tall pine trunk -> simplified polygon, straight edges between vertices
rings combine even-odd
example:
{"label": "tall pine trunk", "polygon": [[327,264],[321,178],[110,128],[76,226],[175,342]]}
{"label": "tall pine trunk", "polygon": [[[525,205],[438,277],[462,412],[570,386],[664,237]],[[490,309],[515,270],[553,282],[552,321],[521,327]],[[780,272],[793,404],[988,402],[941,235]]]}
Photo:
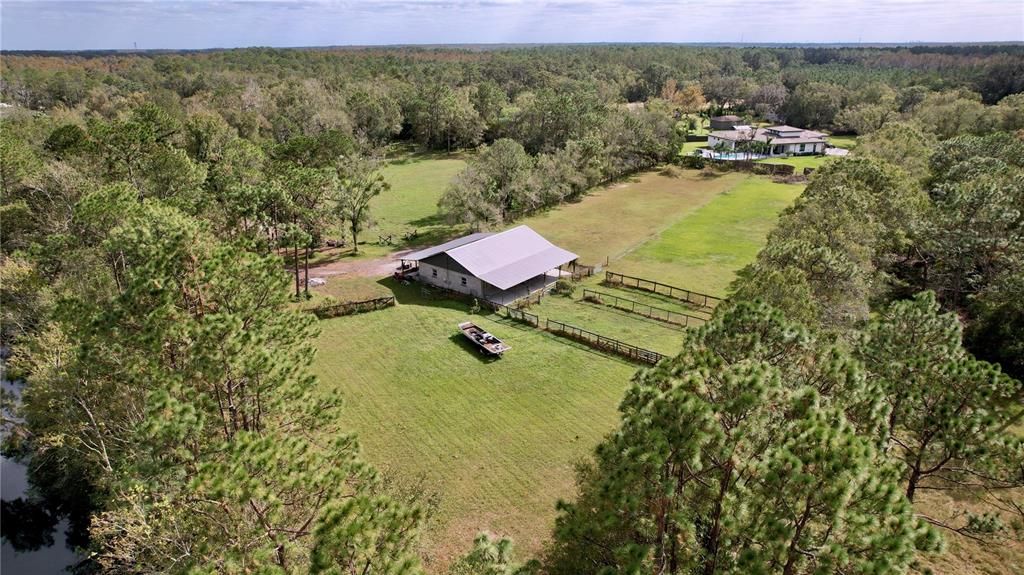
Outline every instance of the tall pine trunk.
{"label": "tall pine trunk", "polygon": [[719,550],[721,535],[721,517],[723,509],[723,503],[731,481],[731,472],[732,468],[730,464],[726,464],[719,479],[719,492],[715,502],[714,507],[711,529],[708,536],[707,547],[707,557],[703,571],[703,575],[715,575],[717,568],[717,557]]}
{"label": "tall pine trunk", "polygon": [[309,258],[310,248],[308,243],[304,251],[304,293],[308,298],[309,292],[308,288],[309,282]]}
{"label": "tall pine trunk", "polygon": [[299,267],[298,250],[298,246],[296,242],[293,251],[293,256],[295,283],[295,297],[298,298],[300,294],[300,274]]}

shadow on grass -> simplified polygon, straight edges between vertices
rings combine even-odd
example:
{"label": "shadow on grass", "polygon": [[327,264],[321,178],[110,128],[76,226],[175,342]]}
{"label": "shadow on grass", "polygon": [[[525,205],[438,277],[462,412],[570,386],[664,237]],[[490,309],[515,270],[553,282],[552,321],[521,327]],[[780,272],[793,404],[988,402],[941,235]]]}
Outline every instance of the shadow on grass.
{"label": "shadow on grass", "polygon": [[[467,302],[449,299],[416,282],[402,283],[391,277],[381,279],[376,283],[392,291],[399,305],[414,305],[447,309],[463,312],[471,319],[470,306]],[[539,328],[493,313],[481,316],[501,326],[523,332],[535,333],[542,337],[591,354],[627,365],[644,366],[615,355],[602,352],[572,339],[560,336]],[[455,332],[449,339],[472,351],[479,356],[476,346],[469,342],[461,332]],[[481,361],[486,362],[493,361],[481,356]],[[457,330],[457,326],[453,324],[452,329]],[[501,334],[495,333],[497,337],[501,338]],[[515,353],[514,349],[509,353]]]}
{"label": "shadow on grass", "polygon": [[492,355],[485,353],[482,349],[471,342],[461,333],[455,333],[449,336],[449,340],[473,355],[482,363],[489,364],[500,360],[501,356]]}
{"label": "shadow on grass", "polygon": [[389,165],[402,165],[414,163],[426,160],[459,159],[465,159],[470,152],[466,151],[445,151],[429,150],[418,146],[414,144],[407,143],[394,146],[389,152],[392,156],[385,161]]}
{"label": "shadow on grass", "polygon": [[[541,337],[596,356],[614,361],[624,365],[628,365],[640,367],[644,367],[644,365],[632,362],[622,357],[595,349],[578,341],[552,333],[516,320],[494,314],[487,317],[493,322],[508,328],[523,332],[535,333]],[[543,325],[543,317],[541,321]]]}
{"label": "shadow on grass", "polygon": [[409,221],[408,224],[412,226],[417,227],[440,226],[446,223],[444,214],[436,213],[415,220]]}

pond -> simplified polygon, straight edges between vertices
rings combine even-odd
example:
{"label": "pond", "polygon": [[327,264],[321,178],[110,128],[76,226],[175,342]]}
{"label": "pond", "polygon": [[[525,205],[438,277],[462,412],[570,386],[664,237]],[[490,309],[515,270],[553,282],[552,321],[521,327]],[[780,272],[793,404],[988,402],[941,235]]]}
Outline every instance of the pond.
{"label": "pond", "polygon": [[[5,456],[0,456],[0,498],[2,502],[2,519],[0,525],[2,540],[0,547],[0,569],[4,573],[27,575],[53,575],[66,573],[67,568],[78,562],[79,557],[68,543],[70,524],[66,518],[54,515],[33,495],[28,475],[28,469],[25,463]],[[21,383],[2,380],[2,389],[20,398]],[[1,433],[6,438],[10,428],[4,426]]]}

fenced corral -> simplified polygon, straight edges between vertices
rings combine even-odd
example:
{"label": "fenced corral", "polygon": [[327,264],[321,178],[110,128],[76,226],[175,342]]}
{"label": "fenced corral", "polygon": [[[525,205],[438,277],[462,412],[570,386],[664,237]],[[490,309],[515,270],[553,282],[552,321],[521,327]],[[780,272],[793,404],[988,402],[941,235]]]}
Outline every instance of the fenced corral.
{"label": "fenced corral", "polygon": [[487,302],[494,312],[516,321],[527,324],[534,327],[540,327],[540,318],[536,315],[517,308],[491,302]]}
{"label": "fenced corral", "polygon": [[566,323],[551,319],[546,319],[544,323],[544,329],[554,334],[569,338],[596,349],[618,355],[636,361],[653,365],[657,363],[666,356],[657,352],[649,350],[592,332]]}
{"label": "fenced corral", "polygon": [[532,305],[541,303],[543,296],[548,288],[546,288],[526,295],[510,303],[517,309],[522,309],[527,308]]}
{"label": "fenced corral", "polygon": [[585,278],[593,276],[595,272],[595,266],[591,266],[582,264],[574,263],[570,271],[573,281],[580,281]]}
{"label": "fenced corral", "polygon": [[320,319],[325,319],[384,309],[395,305],[396,301],[395,296],[388,296],[369,300],[346,302],[331,305],[321,306],[308,310]]}
{"label": "fenced corral", "polygon": [[673,286],[652,280],[606,271],[604,283],[610,286],[621,286],[663,295],[684,302],[709,310],[718,305],[724,299],[719,297]]}
{"label": "fenced corral", "polygon": [[583,300],[602,305],[606,305],[632,313],[667,323],[683,327],[688,327],[692,324],[700,325],[707,319],[650,305],[614,295],[585,288],[583,292]]}

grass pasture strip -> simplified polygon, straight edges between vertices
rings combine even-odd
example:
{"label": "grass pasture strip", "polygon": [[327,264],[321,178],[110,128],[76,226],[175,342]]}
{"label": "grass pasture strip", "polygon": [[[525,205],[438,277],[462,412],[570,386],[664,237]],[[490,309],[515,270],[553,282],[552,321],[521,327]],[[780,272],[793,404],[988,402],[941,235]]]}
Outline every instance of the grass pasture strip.
{"label": "grass pasture strip", "polygon": [[588,346],[614,355],[618,355],[637,362],[653,365],[667,357],[659,353],[612,338],[550,318],[545,321],[545,331],[583,343]]}
{"label": "grass pasture strip", "polygon": [[692,324],[704,323],[706,319],[680,312],[658,307],[622,297],[609,293],[584,288],[582,301],[599,305],[606,305],[632,313],[681,327],[687,327]]}
{"label": "grass pasture strip", "polygon": [[630,275],[652,278],[664,283],[686,286],[697,291],[723,295],[737,271],[754,259],[777,220],[778,216],[802,191],[803,186],[775,183],[764,177],[748,176],[741,183],[677,222],[654,239],[644,244],[614,264],[615,271]]}
{"label": "grass pasture strip", "polygon": [[660,231],[734,186],[745,177],[741,174],[724,174],[706,177],[695,171],[685,169],[680,177],[674,178],[654,172],[644,173],[627,182],[618,183],[593,191],[579,202],[565,205],[525,219],[520,223],[528,225],[554,243],[578,254],[582,263],[589,264],[604,263],[607,256],[613,260],[636,246],[657,236]]}
{"label": "grass pasture strip", "polygon": [[818,169],[827,162],[839,159],[833,156],[814,155],[812,156],[794,156],[786,158],[774,158],[758,160],[759,163],[778,165],[789,165],[795,168],[795,174],[802,175],[805,168]]}
{"label": "grass pasture strip", "polygon": [[396,241],[400,240],[403,233],[416,229],[423,233],[438,227],[449,227],[438,214],[437,204],[453,177],[465,168],[467,162],[460,157],[442,156],[429,156],[423,159],[413,158],[391,162],[382,169],[382,175],[392,188],[371,201],[371,210],[380,234],[393,234]]}
{"label": "grass pasture strip", "polygon": [[652,279],[630,276],[608,270],[605,274],[605,284],[618,286],[661,295],[674,299],[703,311],[712,309],[722,301],[722,297],[703,293],[688,289],[663,283]]}
{"label": "grass pasture strip", "polygon": [[[571,497],[574,491],[573,462],[586,455],[617,422],[616,406],[636,366],[497,316],[470,316],[464,303],[423,300],[415,286],[395,286],[400,305],[375,312],[322,321],[314,369],[324,387],[343,393],[345,426],[358,433],[367,460],[407,478],[421,474],[443,495],[438,520],[426,533],[424,545],[433,560],[432,572],[458,553],[464,552],[482,529],[513,537],[522,557],[537,551],[550,534],[557,499]],[[468,319],[497,335],[513,348],[497,361],[483,358],[457,329],[457,324]]]}
{"label": "grass pasture strip", "polygon": [[679,351],[683,337],[681,331],[675,326],[606,306],[596,306],[587,304],[578,299],[564,296],[551,296],[543,298],[541,304],[531,306],[527,311],[545,318],[551,318],[640,347],[666,355],[673,355]]}

